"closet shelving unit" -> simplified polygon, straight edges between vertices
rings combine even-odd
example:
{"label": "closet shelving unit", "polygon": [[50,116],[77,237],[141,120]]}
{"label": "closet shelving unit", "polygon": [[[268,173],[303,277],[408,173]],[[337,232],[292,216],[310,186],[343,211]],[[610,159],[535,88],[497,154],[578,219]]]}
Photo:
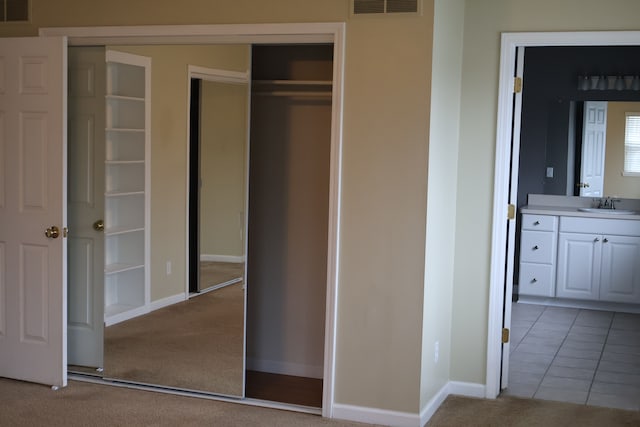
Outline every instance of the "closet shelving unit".
{"label": "closet shelving unit", "polygon": [[150,299],[149,263],[150,189],[149,151],[150,145],[150,78],[151,62],[150,58],[114,51],[106,51],[107,75],[106,107],[105,208],[104,230],[105,234],[105,324],[108,326],[148,312]]}

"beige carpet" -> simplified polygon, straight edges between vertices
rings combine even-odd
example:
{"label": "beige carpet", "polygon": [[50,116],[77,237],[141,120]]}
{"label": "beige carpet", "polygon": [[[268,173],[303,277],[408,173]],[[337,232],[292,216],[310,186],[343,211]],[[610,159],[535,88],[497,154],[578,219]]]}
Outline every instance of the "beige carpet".
{"label": "beige carpet", "polygon": [[[364,424],[324,419],[318,416],[230,403],[71,381],[66,388],[56,391],[44,386],[4,379],[0,379],[0,425],[16,427],[29,426],[93,426],[97,427],[110,426],[275,426],[283,427],[294,426],[306,427],[325,426],[347,427],[368,426]],[[636,412],[565,403],[513,398],[500,398],[496,400],[475,399],[452,396],[446,400],[427,425],[431,427],[493,426],[498,427],[611,427],[640,425],[640,413]]]}
{"label": "beige carpet", "polygon": [[201,261],[200,264],[200,290],[206,290],[207,288],[228,282],[232,280],[242,279],[244,275],[244,263],[229,263],[223,262]]}
{"label": "beige carpet", "polygon": [[365,426],[363,424],[337,421],[324,419],[318,416],[203,399],[176,396],[152,392],[72,381],[66,388],[54,391],[45,386],[3,379],[0,379],[0,426],[23,427],[37,427],[41,426],[54,427],[62,426],[66,427],[161,426],[206,426],[225,427],[246,426],[285,427],[291,426],[310,427],[322,426],[351,427]]}
{"label": "beige carpet", "polygon": [[241,283],[237,283],[127,321],[105,328],[104,365],[104,377],[195,390],[208,391],[226,395],[241,395],[243,380],[243,346],[244,294]]}

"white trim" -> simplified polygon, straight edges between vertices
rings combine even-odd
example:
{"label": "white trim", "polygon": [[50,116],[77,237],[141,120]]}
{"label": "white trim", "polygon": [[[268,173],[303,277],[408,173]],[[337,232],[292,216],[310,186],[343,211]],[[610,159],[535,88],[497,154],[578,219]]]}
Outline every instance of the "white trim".
{"label": "white trim", "polygon": [[377,408],[362,407],[353,405],[334,403],[334,418],[371,424],[413,427],[422,427],[428,422],[448,396],[455,395],[477,398],[484,398],[486,391],[486,387],[482,384],[451,381],[441,387],[429,401],[425,405],[418,414],[403,412],[382,410]]}
{"label": "white trim", "polygon": [[[211,286],[194,293],[189,293],[189,298],[193,298],[199,296],[201,296],[212,291],[218,290],[223,288],[243,281],[243,277],[239,277]],[[243,285],[242,289],[245,289]],[[243,366],[243,371],[245,368]],[[244,361],[244,356],[243,359]]]}
{"label": "white trim", "polygon": [[344,32],[344,23],[338,22],[331,23],[254,24],[204,25],[159,25],[135,26],[57,27],[45,27],[39,29],[39,36],[68,36],[69,46],[96,45],[177,44],[240,44],[263,43],[331,43],[335,41],[337,33]]}
{"label": "white trim", "polygon": [[187,294],[183,293],[179,293],[174,295],[157,300],[150,302],[149,307],[150,311],[153,311],[170,306],[171,305],[182,302],[187,300],[188,298]]}
{"label": "white trim", "polygon": [[332,97],[332,119],[330,159],[329,205],[328,231],[326,305],[325,324],[324,365],[322,416],[333,419],[333,407],[335,403],[335,361],[337,330],[337,310],[339,294],[339,277],[341,205],[342,173],[343,115],[344,72],[345,54],[345,28],[343,23],[334,33],[334,37]]}
{"label": "white trim", "polygon": [[148,304],[133,308],[129,310],[106,317],[104,323],[106,327],[111,326],[124,321],[149,313],[150,309]]}
{"label": "white trim", "polygon": [[188,72],[189,78],[195,78],[207,81],[237,84],[248,84],[250,80],[249,73],[248,71],[243,72],[228,70],[208,68],[206,67],[192,65],[188,65]]}
{"label": "white trim", "polygon": [[480,398],[484,398],[486,394],[486,386],[483,384],[463,382],[453,381],[448,383],[448,395],[456,395],[468,397]]}
{"label": "white trim", "polygon": [[323,365],[311,365],[289,362],[277,361],[262,359],[258,359],[247,357],[246,360],[248,370],[286,375],[320,379],[323,379]]}
{"label": "white trim", "polygon": [[334,418],[338,419],[378,425],[383,425],[403,427],[422,427],[421,418],[417,413],[413,413],[384,410],[376,408],[372,408],[334,403],[333,408]]}
{"label": "white trim", "polygon": [[[506,230],[506,208],[510,181],[509,172],[511,153],[511,129],[513,112],[512,105],[512,83],[516,62],[516,48],[520,46],[595,46],[640,45],[640,30],[615,32],[560,32],[538,33],[502,33],[501,43],[497,120],[492,238],[489,311],[488,316],[486,387],[486,398],[496,398],[500,391],[502,313],[504,298],[504,285],[507,235]],[[517,186],[517,182],[512,184]]]}
{"label": "white trim", "polygon": [[[329,219],[327,271],[327,286],[322,416],[331,418],[333,416],[335,377],[335,363],[339,274],[339,258],[343,125],[343,85],[345,45],[345,22],[340,22],[322,23],[204,25],[143,26],[63,27],[54,27],[42,28],[38,31],[41,36],[52,35],[67,36],[69,45],[73,46],[111,44],[125,45],[138,44],[171,44],[200,43],[204,44],[257,43],[333,43],[334,49],[333,66],[332,105]],[[188,270],[184,276],[188,282]],[[185,206],[189,203],[185,197]]]}
{"label": "white trim", "polygon": [[241,263],[245,262],[246,258],[244,255],[240,256],[221,255],[209,254],[200,254],[200,261],[220,262],[235,263]]}
{"label": "white trim", "polygon": [[449,395],[450,383],[447,383],[430,399],[420,412],[420,426],[424,426],[431,418],[439,408],[444,401]]}

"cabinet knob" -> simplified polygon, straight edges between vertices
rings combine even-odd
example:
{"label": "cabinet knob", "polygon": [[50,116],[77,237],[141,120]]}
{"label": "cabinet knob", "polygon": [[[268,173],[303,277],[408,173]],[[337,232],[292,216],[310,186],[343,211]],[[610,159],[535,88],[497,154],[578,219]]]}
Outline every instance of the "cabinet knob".
{"label": "cabinet knob", "polygon": [[598,242],[601,240],[599,238],[595,238],[594,241],[594,242]]}
{"label": "cabinet knob", "polygon": [[605,237],[603,240],[604,243],[607,243],[608,241],[607,237],[606,239]]}
{"label": "cabinet knob", "polygon": [[531,281],[532,285],[533,284],[537,283],[537,279],[535,278],[534,277]]}
{"label": "cabinet knob", "polygon": [[538,221],[536,221],[532,224],[535,226],[540,225],[540,222]]}
{"label": "cabinet knob", "polygon": [[538,245],[536,245],[531,249],[534,250],[538,250],[539,249]]}

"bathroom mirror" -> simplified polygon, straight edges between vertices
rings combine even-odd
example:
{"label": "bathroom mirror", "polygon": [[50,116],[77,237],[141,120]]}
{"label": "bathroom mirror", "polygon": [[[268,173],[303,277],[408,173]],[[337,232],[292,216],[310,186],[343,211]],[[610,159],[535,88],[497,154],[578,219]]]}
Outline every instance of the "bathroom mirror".
{"label": "bathroom mirror", "polygon": [[[527,194],[575,195],[580,173],[580,148],[582,104],[586,101],[607,101],[611,106],[607,121],[609,125],[615,124],[614,110],[626,103],[640,102],[640,90],[582,90],[579,85],[579,75],[634,75],[640,73],[640,46],[554,46],[550,47],[525,47],[519,165],[518,206],[527,205]],[[605,154],[605,194],[626,198],[640,198],[638,178],[621,177],[619,163],[623,160],[621,151]],[[607,141],[608,148],[619,147],[618,142],[612,141],[609,134]]]}
{"label": "bathroom mirror", "polygon": [[[579,196],[585,195],[581,192],[581,172],[586,167],[582,163],[583,154],[582,135],[584,127],[584,111],[585,101],[569,101],[567,110],[559,112],[557,106],[549,107],[548,129],[546,147],[546,167],[553,167],[552,177],[545,176],[545,194],[561,194]],[[640,102],[607,101],[601,104],[606,122],[604,157],[593,169],[603,169],[603,195],[627,198],[640,198],[640,177],[623,175],[624,159],[625,112],[640,112]],[[600,156],[587,157],[596,161]]]}
{"label": "bathroom mirror", "polygon": [[[70,90],[95,85],[80,96],[69,96],[70,127],[69,160],[70,201],[81,199],[104,211],[102,217],[95,211],[82,229],[93,239],[90,245],[79,244],[88,241],[84,235],[69,236],[70,260],[69,297],[69,370],[115,380],[240,397],[244,396],[245,354],[245,270],[249,83],[248,76],[250,45],[143,45],[94,48],[70,47],[70,69],[90,70],[76,82],[70,70]],[[186,284],[185,267],[178,262],[185,257],[185,249],[176,246],[171,233],[185,233],[184,225],[176,224],[175,230],[160,230],[147,223],[152,247],[146,294],[137,296],[140,305],[126,316],[105,316],[105,303],[113,299],[108,276],[87,274],[106,270],[104,253],[99,250],[115,232],[107,207],[102,205],[105,184],[105,167],[132,167],[140,163],[140,153],[127,152],[132,159],[113,159],[109,150],[105,159],[104,123],[116,114],[110,105],[105,112],[105,86],[112,89],[113,83],[105,83],[105,52],[113,52],[150,58],[150,94],[129,96],[113,95],[115,102],[134,104],[150,97],[150,146],[165,148],[148,154],[154,154],[150,172],[150,204],[154,215],[167,214],[176,208],[164,194],[174,192],[199,200],[200,247],[197,262],[200,266],[197,285],[192,293]],[[189,145],[189,115],[199,115],[200,193],[186,195],[185,158],[175,158],[177,153],[186,156]],[[87,96],[98,99],[91,114],[91,135],[78,138],[76,116],[87,115],[82,103]],[[190,106],[192,69],[199,79],[197,111]],[[206,75],[227,72],[233,77],[221,82],[208,80]],[[78,229],[81,213],[74,217],[70,206],[70,230]],[[89,252],[97,255],[82,265],[76,261]],[[125,144],[138,138],[134,135],[117,139]],[[119,135],[138,130],[110,130]],[[125,119],[136,113],[131,112],[117,116]],[[80,354],[82,349],[92,349],[88,356]],[[83,52],[91,52],[91,58],[83,59]],[[176,170],[165,166],[177,162]],[[72,197],[91,193],[91,197]],[[78,159],[88,160],[84,166]]]}

